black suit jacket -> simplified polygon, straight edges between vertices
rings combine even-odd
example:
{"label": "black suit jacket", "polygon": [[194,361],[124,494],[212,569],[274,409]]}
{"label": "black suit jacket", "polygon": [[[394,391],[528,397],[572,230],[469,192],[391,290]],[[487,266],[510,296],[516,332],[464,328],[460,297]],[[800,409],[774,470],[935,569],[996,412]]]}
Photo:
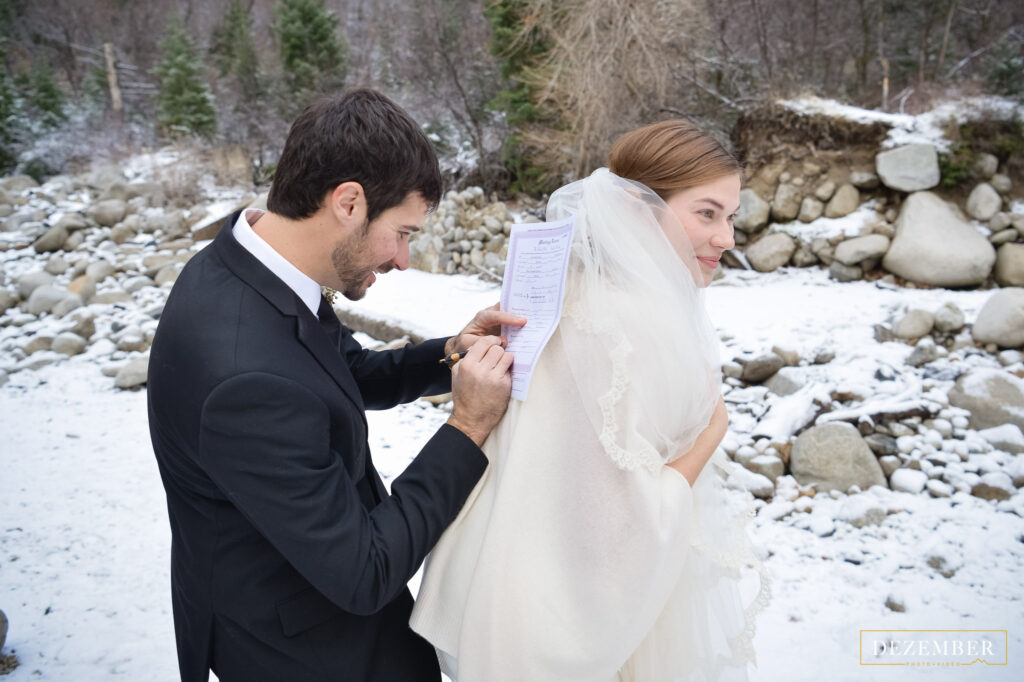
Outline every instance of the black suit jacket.
{"label": "black suit jacket", "polygon": [[188,262],[168,297],[151,351],[148,386],[150,433],[166,492],[172,536],[172,596],[180,671],[183,682],[206,680],[211,666],[223,682],[270,680],[438,680],[440,675],[432,647],[407,627],[413,599],[405,585],[464,502],[487,465],[481,450],[459,430],[443,425],[387,493],[370,459],[364,409],[382,409],[426,395],[450,391],[450,371],[437,362],[443,355],[443,338],[387,353],[364,351],[345,328],[338,348],[299,297],[236,241],[231,232],[238,213],[227,220],[215,241]]}

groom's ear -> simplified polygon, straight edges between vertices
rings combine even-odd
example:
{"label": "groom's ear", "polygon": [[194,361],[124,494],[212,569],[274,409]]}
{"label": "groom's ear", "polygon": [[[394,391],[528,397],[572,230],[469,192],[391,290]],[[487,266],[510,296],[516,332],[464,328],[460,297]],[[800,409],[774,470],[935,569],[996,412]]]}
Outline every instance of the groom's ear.
{"label": "groom's ear", "polygon": [[328,194],[326,201],[329,209],[336,219],[344,228],[361,227],[365,223],[367,215],[366,198],[361,183],[350,181],[339,184]]}

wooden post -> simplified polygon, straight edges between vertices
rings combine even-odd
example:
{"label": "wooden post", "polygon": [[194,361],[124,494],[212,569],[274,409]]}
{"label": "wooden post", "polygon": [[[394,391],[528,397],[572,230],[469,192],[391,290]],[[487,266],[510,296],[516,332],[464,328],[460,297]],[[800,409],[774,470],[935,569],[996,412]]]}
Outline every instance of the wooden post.
{"label": "wooden post", "polygon": [[115,62],[114,48],[113,44],[108,42],[104,44],[104,49],[107,69],[107,78],[113,110],[120,115],[122,108],[122,102],[121,91],[118,83]]}

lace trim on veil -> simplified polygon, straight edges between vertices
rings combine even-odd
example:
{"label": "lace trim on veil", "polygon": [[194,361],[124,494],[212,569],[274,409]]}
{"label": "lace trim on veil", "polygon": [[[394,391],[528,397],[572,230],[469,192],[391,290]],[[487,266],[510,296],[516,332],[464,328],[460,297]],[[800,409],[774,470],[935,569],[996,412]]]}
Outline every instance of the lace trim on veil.
{"label": "lace trim on veil", "polygon": [[[750,522],[756,515],[754,504],[750,501],[743,512],[735,515],[730,519],[726,546],[738,548],[724,551],[704,542],[696,534],[691,543],[694,551],[720,566],[723,570],[720,579],[739,579],[744,568],[751,568],[757,573],[759,580],[758,593],[744,610],[744,629],[728,641],[733,656],[717,656],[712,668],[715,678],[727,667],[741,667],[748,663],[756,665],[756,652],[753,646],[757,617],[771,602],[771,578],[763,564],[752,551],[746,533]],[[602,419],[599,441],[607,454],[619,467],[631,471],[644,469],[656,474],[665,463],[657,451],[645,443],[640,452],[631,452],[619,445],[616,439],[619,431],[616,408],[629,386],[628,358],[634,348],[624,333],[605,323],[596,323],[585,315],[578,300],[566,305],[566,317],[584,332],[600,335],[612,342],[611,365],[612,369],[610,387],[598,400]],[[723,493],[719,463],[712,460],[713,472],[719,495]]]}
{"label": "lace trim on veil", "polygon": [[598,439],[606,453],[620,468],[630,471],[645,469],[654,474],[664,465],[664,461],[655,448],[644,442],[639,452],[632,452],[619,445],[617,441],[619,426],[615,410],[630,384],[627,359],[633,350],[633,346],[624,333],[605,323],[597,324],[585,316],[579,301],[574,301],[567,306],[567,317],[584,332],[601,335],[612,342],[610,345],[613,349],[610,355],[612,372],[609,390],[598,398],[601,415],[601,429]]}
{"label": "lace trim on veil", "polygon": [[[757,573],[759,581],[758,593],[744,611],[744,627],[742,632],[729,640],[730,649],[736,653],[730,657],[719,656],[713,668],[715,677],[725,668],[757,663],[753,640],[756,633],[756,621],[758,614],[770,605],[772,593],[772,580],[763,563],[753,552],[746,534],[747,528],[751,521],[757,515],[753,502],[748,502],[743,513],[735,515],[730,521],[729,528],[730,546],[739,548],[723,552],[696,537],[691,544],[696,552],[723,567],[726,571],[722,576],[737,578],[741,575],[743,568],[751,568]],[[721,485],[721,475],[717,469],[713,473],[719,479],[715,482]]]}

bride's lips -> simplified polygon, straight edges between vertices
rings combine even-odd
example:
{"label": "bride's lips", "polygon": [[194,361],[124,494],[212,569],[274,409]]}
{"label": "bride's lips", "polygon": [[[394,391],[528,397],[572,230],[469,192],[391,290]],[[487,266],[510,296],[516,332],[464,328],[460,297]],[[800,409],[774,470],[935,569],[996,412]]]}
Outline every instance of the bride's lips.
{"label": "bride's lips", "polygon": [[712,270],[716,269],[719,265],[720,259],[718,258],[698,257],[698,259],[701,263],[707,267]]}

